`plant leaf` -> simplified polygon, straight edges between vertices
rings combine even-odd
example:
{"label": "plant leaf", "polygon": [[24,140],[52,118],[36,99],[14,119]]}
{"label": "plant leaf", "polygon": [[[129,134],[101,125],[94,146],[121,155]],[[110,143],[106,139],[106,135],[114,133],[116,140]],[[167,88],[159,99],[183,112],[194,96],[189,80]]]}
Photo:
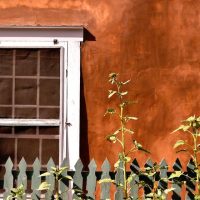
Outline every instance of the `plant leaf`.
{"label": "plant leaf", "polygon": [[138,120],[138,118],[137,117],[129,116],[124,117],[127,119],[125,120]]}
{"label": "plant leaf", "polygon": [[127,183],[129,183],[133,180],[134,176],[132,173],[128,178],[127,181]]}
{"label": "plant leaf", "polygon": [[135,140],[133,141],[135,146],[137,149],[137,150],[142,151],[146,153],[150,153],[151,152],[143,148],[143,146]]}
{"label": "plant leaf", "polygon": [[130,162],[131,160],[131,158],[129,157],[124,157],[124,161],[126,162]]}
{"label": "plant leaf", "polygon": [[117,91],[109,90],[109,93],[108,98],[111,98],[115,93],[116,95]]}
{"label": "plant leaf", "polygon": [[106,139],[110,142],[111,142],[115,143],[117,140],[117,139],[116,135],[111,134],[111,135],[106,136]]}
{"label": "plant leaf", "polygon": [[123,92],[119,93],[120,96],[123,96],[128,94],[128,91]]}
{"label": "plant leaf", "polygon": [[191,126],[185,125],[187,126],[183,125],[181,125],[171,133],[174,133],[180,130],[183,130],[184,132],[188,130],[190,127]]}
{"label": "plant leaf", "polygon": [[193,122],[195,119],[195,115],[193,116],[191,116],[185,120],[183,121],[186,122]]}
{"label": "plant leaf", "polygon": [[116,130],[113,134],[113,135],[117,135],[121,130],[122,129],[120,129]]}
{"label": "plant leaf", "polygon": [[114,165],[115,168],[118,168],[119,166],[120,160],[118,160]]}
{"label": "plant leaf", "polygon": [[59,167],[57,174],[60,175],[61,174],[69,168],[67,167],[61,167],[60,169]]}
{"label": "plant leaf", "polygon": [[98,181],[99,184],[106,183],[111,183],[112,182],[113,183],[115,181],[109,178],[104,178],[106,179],[102,179]]}
{"label": "plant leaf", "polygon": [[41,191],[44,190],[49,190],[50,186],[50,184],[46,182],[42,182],[37,190]]}
{"label": "plant leaf", "polygon": [[51,167],[52,170],[55,171],[58,169],[55,167]]}
{"label": "plant leaf", "polygon": [[165,189],[164,192],[166,194],[170,193],[170,192],[175,190],[175,188],[168,188],[170,189]]}
{"label": "plant leaf", "polygon": [[174,149],[180,146],[187,144],[184,140],[178,140],[174,145],[173,147]]}
{"label": "plant leaf", "polygon": [[115,114],[116,112],[116,110],[112,108],[108,108],[105,113],[104,116],[106,116],[108,114]]}
{"label": "plant leaf", "polygon": [[178,178],[183,174],[181,171],[176,171],[172,173],[169,177],[169,179]]}
{"label": "plant leaf", "polygon": [[129,83],[131,80],[128,80],[124,82],[121,82],[121,84],[125,85]]}
{"label": "plant leaf", "polygon": [[41,177],[50,176],[52,174],[50,172],[46,172],[44,173],[43,173],[39,176]]}
{"label": "plant leaf", "polygon": [[186,131],[191,127],[188,125],[184,125],[186,126],[183,126],[182,130],[185,132]]}
{"label": "plant leaf", "polygon": [[71,180],[72,180],[72,177],[68,175],[63,177],[66,179]]}
{"label": "plant leaf", "polygon": [[116,73],[110,73],[109,76],[109,82],[112,84],[114,84],[115,80],[116,81],[118,74]]}
{"label": "plant leaf", "polygon": [[134,133],[134,131],[130,129],[124,128],[124,131],[129,133],[132,134]]}

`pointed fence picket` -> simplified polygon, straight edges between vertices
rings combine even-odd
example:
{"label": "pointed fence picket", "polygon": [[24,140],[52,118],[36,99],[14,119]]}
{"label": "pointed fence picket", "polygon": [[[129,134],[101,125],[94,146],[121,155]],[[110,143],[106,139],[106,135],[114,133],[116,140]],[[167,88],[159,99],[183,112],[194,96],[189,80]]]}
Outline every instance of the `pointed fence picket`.
{"label": "pointed fence picket", "polygon": [[123,167],[123,163],[121,160],[119,163],[119,168],[118,166],[115,178],[116,187],[115,200],[122,200],[123,198],[123,190],[122,186],[124,185],[124,174]]}
{"label": "pointed fence picket", "polygon": [[[110,199],[110,191],[111,183],[109,182],[103,182],[101,185],[101,192],[100,199]],[[104,180],[110,180],[111,178],[109,174],[110,170],[110,164],[108,160],[106,159],[103,163],[102,168],[102,172],[101,179]]]}
{"label": "pointed fence picket", "polygon": [[6,172],[4,176],[4,187],[5,191],[4,195],[4,199],[6,199],[8,195],[9,195],[11,190],[13,187],[13,177],[12,173],[13,163],[10,158],[11,157],[9,157],[5,165],[5,168]]}
{"label": "pointed fence picket", "polygon": [[[28,189],[27,188],[27,178],[26,171],[27,165],[25,160],[23,159],[25,158],[22,158],[19,164],[19,174],[17,178],[17,186],[20,187],[18,186],[23,185],[24,190]],[[27,199],[26,198],[26,194],[23,195],[23,200]]]}
{"label": "pointed fence picket", "polygon": [[[168,187],[168,185],[167,176],[168,178],[167,173],[168,169],[168,165],[165,160],[162,160],[160,163],[160,178],[158,184],[158,188],[162,190],[163,191],[165,191]],[[166,198],[166,196],[168,195],[164,194],[165,198]]]}
{"label": "pointed fence picket", "polygon": [[131,189],[130,193],[133,200],[138,200],[139,183],[140,182],[139,177],[140,171],[140,167],[136,159],[135,158],[131,164],[130,168],[132,172],[132,178],[133,178],[131,182],[130,183]]}
{"label": "pointed fence picket", "polygon": [[[62,182],[66,180],[62,179],[64,180],[60,182],[60,194],[61,192],[60,198],[63,199],[67,200],[69,199],[68,194],[71,195],[67,192],[69,192],[69,182]],[[61,167],[66,167],[68,166],[68,162],[67,159],[64,159],[61,165]],[[64,177],[68,175],[67,172],[67,170],[65,170],[64,172],[63,170],[62,176],[64,176]]]}
{"label": "pointed fence picket", "polygon": [[[5,165],[5,172],[3,186],[4,191],[3,198],[6,199],[11,193],[12,188],[23,185],[26,194],[23,196],[23,200],[29,198],[36,200],[43,199],[50,200],[54,199],[55,190],[58,186],[61,194],[59,199],[64,200],[99,199],[104,200],[109,199],[122,200],[124,197],[124,193],[123,189],[124,181],[123,162],[119,162],[119,168],[114,172],[110,172],[110,163],[106,158],[101,167],[102,172],[96,172],[97,166],[95,160],[93,159],[88,166],[89,171],[83,171],[83,162],[79,159],[75,166],[75,171],[69,171],[67,170],[62,173],[62,177],[69,175],[73,177],[73,182],[67,181],[61,181],[59,186],[56,185],[54,176],[50,175],[45,177],[41,177],[40,174],[46,171],[51,171],[52,167],[56,167],[52,157],[48,162],[45,171],[42,167],[42,172],[40,162],[37,157],[33,164],[33,169],[31,174],[27,172],[27,165],[24,158],[21,159],[18,166],[18,173],[13,173],[13,162],[9,157]],[[131,165],[130,170],[126,177],[129,177],[130,195],[131,200],[145,199],[155,186],[164,191],[170,187],[174,188],[174,189],[171,199],[177,200],[181,198],[182,187],[183,179],[186,183],[186,191],[185,200],[194,200],[195,182],[190,179],[195,177],[195,167],[191,159],[187,165],[187,170],[181,177],[173,178],[172,183],[168,184],[167,178],[170,176],[171,172],[168,171],[168,166],[165,160],[162,160],[159,165],[159,171],[152,176],[149,176],[142,174],[142,170],[146,169],[150,169],[155,166],[154,162],[150,159],[146,162],[144,167],[140,167],[136,159],[134,159]],[[50,185],[49,190],[42,194],[38,189],[42,181],[46,181]],[[178,158],[173,165],[174,171],[182,171],[182,166]],[[97,197],[96,188],[99,179],[103,180],[100,184],[100,191],[99,193],[100,197]],[[111,193],[111,176],[116,188],[114,193]],[[66,159],[62,161],[61,167],[65,167],[68,165]],[[31,181],[31,186],[28,187],[27,181]],[[165,197],[167,200],[168,196],[166,193]]]}
{"label": "pointed fence picket", "polygon": [[194,199],[194,194],[193,194],[195,190],[195,185],[194,181],[192,182],[190,178],[194,178],[195,176],[195,165],[193,161],[192,162],[192,158],[188,163],[187,165],[187,169],[186,184],[186,188],[187,192],[186,196],[186,200],[190,200]]}
{"label": "pointed fence picket", "polygon": [[83,166],[82,161],[79,159],[76,163],[74,167],[75,167],[75,172],[73,178],[73,188],[74,190],[73,199],[78,199],[82,196],[83,182],[82,172]]}
{"label": "pointed fence picket", "polygon": [[[53,192],[55,187],[55,180],[53,175],[52,174],[46,177],[46,181],[49,185],[50,184],[49,190],[46,192],[45,197],[46,200],[51,200],[53,196]],[[51,157],[47,164],[47,171],[51,171],[53,166],[54,168],[55,166],[55,164],[52,158]]]}
{"label": "pointed fence picket", "polygon": [[41,182],[40,172],[41,166],[40,162],[38,158],[37,157],[33,164],[33,169],[32,182],[31,187],[32,191],[31,198],[33,200],[38,200],[40,196],[40,191],[38,191],[39,186]]}
{"label": "pointed fence picket", "polygon": [[[154,176],[146,176],[145,179],[146,184],[145,184],[144,188],[145,194],[151,193],[151,190],[152,192],[154,181],[153,183]],[[150,170],[151,172],[151,170],[154,166],[153,161],[150,159],[149,158],[145,164],[145,166],[146,170]]]}
{"label": "pointed fence picket", "polygon": [[87,184],[86,188],[88,192],[87,194],[87,198],[90,199],[95,199],[95,195],[94,192],[95,194],[96,185],[96,181],[97,179],[95,175],[96,169],[97,167],[94,159],[93,158],[89,165],[88,168],[89,166],[89,174],[87,178]]}
{"label": "pointed fence picket", "polygon": [[[182,185],[180,179],[181,178],[174,178],[173,181],[172,187],[175,188],[173,191],[172,199],[175,200],[181,200],[181,195]],[[173,166],[174,171],[182,171],[182,166],[180,160],[177,158]]]}

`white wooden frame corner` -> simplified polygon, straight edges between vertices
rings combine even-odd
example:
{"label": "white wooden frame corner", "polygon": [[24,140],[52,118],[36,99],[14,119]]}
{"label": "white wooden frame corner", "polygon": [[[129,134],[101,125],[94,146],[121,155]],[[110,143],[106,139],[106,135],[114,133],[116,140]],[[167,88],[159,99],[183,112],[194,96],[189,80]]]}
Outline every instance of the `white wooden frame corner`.
{"label": "white wooden frame corner", "polygon": [[[70,169],[74,169],[75,164],[79,158],[80,140],[80,44],[83,40],[83,27],[0,27],[0,48],[61,48],[61,79],[62,83],[60,88],[61,92],[61,101],[60,103],[63,110],[61,113],[60,121],[48,121],[48,123],[54,123],[54,125],[60,124],[61,130],[60,132],[59,159],[60,164],[64,158],[67,158],[69,165]],[[25,125],[29,123],[36,126],[46,123],[45,121],[41,122],[41,120],[34,120],[27,122],[26,119],[21,120],[7,121],[9,125],[19,124],[20,125]],[[0,119],[0,125],[5,124],[5,119]],[[71,126],[66,125],[71,123]]]}

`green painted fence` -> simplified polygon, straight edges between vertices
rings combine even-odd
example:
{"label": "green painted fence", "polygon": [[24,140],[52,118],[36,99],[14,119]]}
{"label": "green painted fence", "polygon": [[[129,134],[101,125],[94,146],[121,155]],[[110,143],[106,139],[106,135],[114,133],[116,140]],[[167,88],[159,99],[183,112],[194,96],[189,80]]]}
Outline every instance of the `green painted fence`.
{"label": "green painted fence", "polygon": [[[64,175],[69,175],[73,177],[73,183],[66,183],[61,183],[59,187],[62,194],[60,200],[84,199],[101,199],[107,200],[108,199],[123,200],[123,192],[120,186],[115,186],[115,192],[110,193],[111,183],[107,182],[100,184],[100,193],[98,198],[96,196],[96,189],[99,179],[113,179],[118,185],[123,184],[123,170],[119,168],[116,172],[110,172],[110,165],[108,160],[106,159],[103,163],[101,167],[102,171],[100,172],[96,171],[97,167],[95,160],[91,160],[90,164],[88,166],[89,171],[83,171],[83,165],[81,161],[82,160],[78,160],[75,166],[75,171],[67,171]],[[45,180],[41,179],[40,174],[42,173],[40,161],[37,159],[34,161],[32,170],[27,170],[27,166],[26,161],[22,158],[18,166],[18,170],[13,170],[13,163],[9,157],[5,165],[5,173],[3,182],[2,186],[3,186],[2,195],[5,200],[10,193],[12,188],[23,184],[26,193],[22,199],[34,199],[32,200],[44,199],[51,200],[54,194],[55,181],[53,176],[48,176],[46,180],[50,184],[50,188],[47,193],[42,193],[38,190],[40,183]],[[195,170],[194,165],[191,160],[189,161],[185,175],[179,178],[174,178],[172,184],[174,191],[172,192],[171,199],[177,200],[181,199],[182,185],[184,179],[186,187],[185,198],[186,200],[194,199],[193,193],[195,189],[195,185],[188,177],[195,177],[194,170]],[[143,190],[144,195],[149,193],[154,186],[155,182],[153,181],[151,177],[143,177],[139,175],[140,167],[136,159],[132,163],[130,168],[130,172],[126,175],[135,174],[134,178],[130,181],[130,189],[131,199],[135,200],[139,199],[138,196],[139,184],[138,186],[139,180],[143,180],[145,186],[139,190]],[[159,172],[155,174],[157,182],[159,188],[163,190],[167,189],[169,185],[167,181],[160,180],[161,178],[165,178],[169,176],[172,172],[168,172],[168,165],[164,159],[160,164],[161,167]],[[173,169],[177,171],[183,170],[180,162],[178,158],[173,165]],[[47,168],[45,171],[51,170],[51,167],[55,166],[54,162],[51,158],[45,167]],[[72,187],[84,192],[81,199],[78,194],[73,192],[69,188]],[[154,163],[150,159],[146,161],[145,167],[152,167]],[[66,166],[68,161],[64,160],[61,166]],[[144,196],[143,199],[147,199]],[[178,179],[182,179],[181,181]]]}

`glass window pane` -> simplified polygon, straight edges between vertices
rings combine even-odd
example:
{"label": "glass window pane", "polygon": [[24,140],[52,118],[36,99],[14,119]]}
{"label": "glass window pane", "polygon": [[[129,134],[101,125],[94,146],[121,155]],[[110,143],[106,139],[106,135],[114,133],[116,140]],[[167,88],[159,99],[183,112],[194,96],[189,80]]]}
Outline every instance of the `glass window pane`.
{"label": "glass window pane", "polygon": [[60,71],[60,50],[58,49],[42,49],[40,55],[40,75],[43,76],[55,76],[59,77]]}
{"label": "glass window pane", "polygon": [[10,107],[1,107],[0,105],[0,118],[11,118],[12,116],[12,108]]}
{"label": "glass window pane", "polygon": [[[0,126],[0,134],[11,134],[12,132],[12,127]],[[0,140],[1,140],[1,139],[0,138]]]}
{"label": "glass window pane", "polygon": [[37,139],[18,139],[17,159],[18,163],[19,163],[22,157],[24,157],[28,165],[29,164],[33,164],[34,160],[38,157],[39,157],[39,140]]}
{"label": "glass window pane", "polygon": [[40,111],[40,119],[59,119],[59,108],[40,108],[39,113]]}
{"label": "glass window pane", "polygon": [[0,100],[0,104],[8,105],[12,104],[12,79],[6,78],[0,78],[0,93],[1,97]]}
{"label": "glass window pane", "polygon": [[59,127],[39,127],[39,134],[42,135],[59,135]]}
{"label": "glass window pane", "polygon": [[15,72],[16,76],[35,76],[37,73],[37,49],[17,49],[16,52],[16,61]]}
{"label": "glass window pane", "polygon": [[12,75],[13,57],[13,50],[7,49],[1,49],[0,52],[0,75]]}
{"label": "glass window pane", "polygon": [[36,134],[36,127],[22,126],[16,126],[14,129],[14,133],[16,134],[20,134],[29,135]]}
{"label": "glass window pane", "polygon": [[36,108],[15,108],[15,118],[20,118],[35,119],[36,117]]}
{"label": "glass window pane", "polygon": [[54,139],[46,139],[42,141],[42,164],[47,164],[48,160],[52,157],[56,165],[57,164],[58,166],[59,160],[59,141]]}
{"label": "glass window pane", "polygon": [[36,103],[37,88],[37,84],[36,80],[32,79],[16,79],[15,98],[15,102],[16,104],[25,105],[35,105]]}
{"label": "glass window pane", "polygon": [[59,98],[60,100],[59,95],[60,92],[59,87],[60,81],[58,80],[42,80],[44,79],[40,80],[40,105],[49,105],[58,106],[59,104]]}
{"label": "glass window pane", "polygon": [[0,141],[0,150],[1,154],[0,159],[0,164],[5,164],[5,163],[9,157],[13,160],[11,161],[14,161],[14,155],[15,143],[15,139],[10,139],[12,138],[7,139],[5,138],[1,138]]}

